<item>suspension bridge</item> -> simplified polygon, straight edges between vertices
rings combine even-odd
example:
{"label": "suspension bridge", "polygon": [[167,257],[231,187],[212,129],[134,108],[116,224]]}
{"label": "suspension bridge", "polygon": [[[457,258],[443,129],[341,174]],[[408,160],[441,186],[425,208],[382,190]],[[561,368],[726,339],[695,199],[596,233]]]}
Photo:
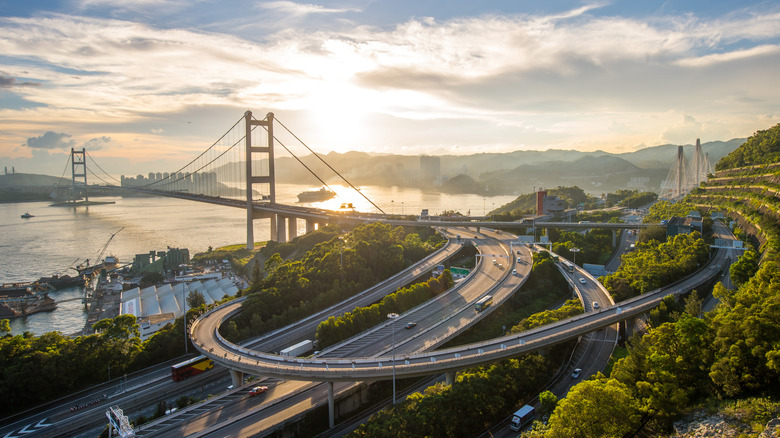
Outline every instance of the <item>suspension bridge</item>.
{"label": "suspension bridge", "polygon": [[[71,150],[70,165],[72,174],[68,205],[79,205],[76,198],[83,196],[85,202],[89,202],[87,189],[116,189],[184,199],[245,209],[247,216],[247,249],[254,249],[254,220],[270,220],[270,240],[282,242],[291,240],[298,235],[298,220],[305,221],[306,234],[332,222],[364,222],[379,221],[396,225],[455,226],[478,227],[526,228],[529,224],[525,222],[494,222],[478,216],[464,217],[455,220],[428,218],[422,223],[416,219],[388,215],[271,113],[258,120],[248,110],[221,137],[188,163],[171,172],[159,172],[117,179],[104,170],[85,150]],[[277,203],[274,160],[276,147],[281,147],[310,172],[322,185],[330,190],[328,183],[303,162],[280,137],[279,132],[283,134],[286,141],[291,140],[302,146],[375,209],[373,212],[337,211]],[[677,199],[704,180],[711,169],[706,155],[702,155],[699,140],[692,166],[687,166],[680,146],[677,162],[662,185],[661,199]],[[601,228],[622,229],[646,227],[650,224],[597,224],[549,223],[535,222],[536,227]],[[102,184],[87,185],[88,174]],[[88,158],[100,173],[87,166]]]}
{"label": "suspension bridge", "polygon": [[[151,173],[147,176],[123,177],[119,180],[109,174],[84,150],[72,149],[70,161],[72,174],[69,196],[71,205],[77,205],[76,197],[83,196],[85,202],[89,202],[87,188],[111,188],[184,199],[247,209],[247,249],[254,249],[254,232],[253,221],[257,219],[269,219],[271,224],[270,239],[283,242],[296,237],[298,231],[297,220],[305,220],[307,233],[327,223],[346,220],[359,221],[384,219],[386,213],[291,131],[270,112],[260,121],[248,111],[216,141],[191,161],[175,171]],[[367,214],[353,214],[349,217],[340,212],[277,203],[274,162],[275,146],[281,147],[307,169],[324,186],[330,189],[329,185],[306,165],[273,131],[276,124],[291,138],[296,141],[323,163],[348,186],[370,203],[379,213]],[[103,184],[89,186],[87,182],[88,173]],[[101,171],[100,175],[87,166],[87,157]]]}

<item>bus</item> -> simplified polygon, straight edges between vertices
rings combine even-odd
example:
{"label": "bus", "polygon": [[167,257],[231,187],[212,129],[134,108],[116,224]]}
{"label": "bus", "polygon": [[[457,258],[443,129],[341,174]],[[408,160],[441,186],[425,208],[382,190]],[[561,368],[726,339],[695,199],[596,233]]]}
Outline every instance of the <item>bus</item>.
{"label": "bus", "polygon": [[211,359],[203,355],[199,356],[181,363],[173,365],[171,370],[172,372],[172,377],[173,381],[180,381],[213,368],[214,365]]}
{"label": "bus", "polygon": [[475,309],[478,313],[482,311],[491,305],[493,301],[493,297],[490,295],[486,295],[478,301],[475,305]]}
{"label": "bus", "polygon": [[555,254],[551,256],[553,257],[552,258],[555,263],[557,263],[561,260],[560,259],[559,255]]}
{"label": "bus", "polygon": [[574,264],[566,260],[563,260],[562,263],[561,263],[568,272],[574,272]]}

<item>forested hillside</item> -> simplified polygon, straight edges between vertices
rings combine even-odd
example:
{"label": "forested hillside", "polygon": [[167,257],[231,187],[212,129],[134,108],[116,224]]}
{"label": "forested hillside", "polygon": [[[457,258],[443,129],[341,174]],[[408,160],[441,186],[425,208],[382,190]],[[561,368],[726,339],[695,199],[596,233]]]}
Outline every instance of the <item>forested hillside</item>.
{"label": "forested hillside", "polygon": [[[627,356],[616,363],[609,376],[599,376],[574,387],[567,398],[561,400],[546,425],[538,423],[529,437],[575,437],[618,436],[642,429],[642,436],[665,436],[673,432],[673,422],[696,410],[710,413],[717,412],[724,425],[721,434],[731,433],[735,436],[756,436],[763,431],[768,420],[780,416],[780,273],[778,266],[780,210],[780,124],[769,130],[758,132],[741,147],[718,164],[719,172],[707,183],[677,204],[659,204],[657,210],[665,214],[674,209],[687,211],[695,207],[702,212],[719,211],[737,223],[736,233],[756,245],[731,266],[730,272],[734,281],[730,289],[718,283],[712,293],[720,302],[713,311],[704,314],[697,293],[680,302],[666,300],[651,316],[649,333],[630,340]],[[642,291],[646,281],[671,274],[661,260],[691,258],[699,251],[699,242],[688,242],[686,255],[665,249],[653,255],[644,251],[646,244],[640,245],[636,253],[631,255],[619,272],[605,279],[612,292],[625,289],[620,298]],[[636,264],[636,257],[649,260],[655,258],[658,263]]]}

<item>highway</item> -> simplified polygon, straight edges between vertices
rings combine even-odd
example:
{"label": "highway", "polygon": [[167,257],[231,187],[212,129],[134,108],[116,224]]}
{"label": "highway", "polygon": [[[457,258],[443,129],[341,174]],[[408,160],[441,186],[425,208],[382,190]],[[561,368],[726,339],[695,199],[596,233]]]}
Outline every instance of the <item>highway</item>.
{"label": "highway", "polygon": [[[494,339],[490,341],[432,352],[412,354],[404,357],[404,361],[395,365],[393,372],[400,377],[412,377],[457,370],[487,363],[569,340],[641,314],[655,307],[664,296],[693,289],[715,277],[719,272],[708,265],[722,266],[725,262],[726,250],[718,250],[707,266],[694,275],[671,286],[647,293],[635,298],[528,332]],[[386,356],[376,358],[366,357],[356,357],[345,359],[316,358],[310,359],[299,358],[291,359],[252,350],[231,343],[221,338],[216,328],[241,309],[238,305],[228,303],[202,316],[192,327],[191,336],[198,349],[220,363],[245,373],[295,379],[325,381],[353,381],[389,378],[391,358]]]}
{"label": "highway", "polygon": [[[315,360],[331,357],[340,357],[358,350],[363,357],[391,352],[394,338],[398,360],[405,354],[432,348],[450,339],[461,331],[488,314],[488,309],[477,316],[473,309],[473,302],[488,291],[493,289],[497,304],[508,298],[526,279],[531,269],[530,250],[520,249],[523,264],[513,262],[515,256],[510,253],[508,243],[493,239],[497,236],[504,240],[511,240],[514,236],[489,232],[485,234],[477,234],[470,230],[456,229],[441,230],[446,235],[453,237],[458,233],[465,239],[476,240],[481,252],[491,257],[481,257],[482,261],[470,276],[445,293],[400,315],[395,322],[395,334],[393,334],[393,321],[389,320],[372,329],[322,351]],[[301,381],[289,380],[272,387],[283,399],[275,399],[248,412],[234,405],[221,406],[219,418],[211,414],[212,410],[195,420],[180,421],[176,426],[168,427],[162,435],[159,430],[154,435],[175,437],[185,433],[190,433],[193,421],[208,424],[200,436],[243,436],[265,430],[292,416],[306,411],[316,404],[327,400],[327,385],[313,383],[300,387]],[[498,266],[501,256],[518,266],[518,275],[513,275],[506,262],[502,262],[503,268]],[[335,384],[334,390],[336,394],[357,384],[350,381]],[[417,322],[413,329],[401,328],[409,321]],[[262,421],[258,423],[258,418],[275,418],[276,422]],[[246,397],[249,385],[239,390]],[[496,264],[491,263],[493,258],[497,259]],[[220,420],[229,418],[229,422]]]}
{"label": "highway", "polygon": [[[523,351],[529,351],[535,348],[539,348],[540,343],[546,345],[579,336],[603,326],[613,324],[619,320],[631,315],[639,314],[655,306],[660,299],[647,301],[651,293],[637,299],[617,305],[605,305],[597,312],[590,312],[598,318],[593,319],[584,317],[580,318],[573,318],[574,321],[568,321],[577,325],[584,325],[584,329],[577,329],[559,323],[553,327],[535,331],[518,338],[509,337],[499,338],[498,345],[485,343],[476,347],[477,351],[469,352],[467,348],[450,349],[433,354],[422,354],[417,353],[409,355],[403,358],[403,362],[396,361],[398,376],[430,374],[429,370],[421,371],[418,367],[422,359],[428,367],[431,362],[438,366],[439,371],[444,370],[454,370],[470,366],[466,363],[483,363],[488,355],[492,357],[486,361],[497,360],[492,358],[509,357],[518,354]],[[57,428],[49,427],[42,429],[32,429],[37,430],[30,434],[24,434],[14,435],[13,432],[20,430],[4,427],[2,431],[3,436],[56,436],[61,435],[62,427],[69,423],[76,424],[83,422],[87,424],[94,421],[104,423],[103,411],[108,404],[120,404],[128,402],[125,398],[116,397],[109,401],[97,404],[74,415],[69,410],[68,405],[61,406],[58,412],[56,408],[49,412],[44,412],[39,416],[27,418],[25,424],[18,422],[11,426],[23,427],[28,431],[38,422],[49,425],[53,417],[57,420],[53,424]],[[346,370],[349,376],[343,381],[362,380],[377,373],[377,363],[384,363],[378,367],[381,375],[382,366],[387,370],[387,364],[392,362],[385,356],[380,358],[379,362],[375,359],[367,358],[358,358],[352,371]],[[335,371],[343,372],[346,364],[347,369],[352,366],[352,361],[345,364],[343,359],[324,358],[317,358],[312,370],[323,374],[321,380],[339,380],[330,372]],[[277,351],[285,346],[289,345],[294,341],[295,335],[283,340],[277,340],[279,333],[270,334],[265,337],[255,341],[251,346],[259,345],[259,343],[266,342],[263,351]],[[411,339],[408,347],[404,347],[401,339],[397,339],[397,354],[408,354],[403,351],[421,351],[422,345],[413,345],[415,337],[415,330],[410,330],[409,334]],[[489,276],[502,276],[510,281],[527,277],[521,273],[516,277],[508,274],[508,265],[504,264],[505,270],[501,272],[485,273]],[[169,371],[164,370],[165,377],[160,382],[151,384],[156,385],[162,384],[167,387],[178,385],[168,380]],[[244,389],[236,389],[230,394],[239,401],[247,397]],[[211,418],[215,421],[220,418],[231,417],[229,413],[220,411],[219,415],[212,413],[204,415]],[[717,257],[724,251],[719,251],[711,263],[717,266],[723,265],[724,260]],[[707,273],[714,273],[714,268],[709,271],[703,270],[699,272],[699,276],[706,278],[711,278]],[[274,384],[265,399],[274,395],[278,385]],[[501,299],[502,290],[496,289],[495,294],[497,302]],[[264,405],[263,400],[254,397],[250,402]],[[651,294],[664,296],[670,291],[656,291]],[[296,364],[300,369],[305,362],[301,359],[296,359]],[[246,411],[246,406],[239,402],[236,409]],[[329,369],[330,363],[335,364],[335,368],[342,368],[341,371]],[[305,405],[311,403],[314,398],[310,396],[309,401],[301,401]],[[405,320],[399,319],[397,323],[397,330]],[[58,433],[45,434],[46,430],[53,431],[57,429]],[[129,381],[129,386],[137,386],[138,382]],[[678,286],[681,290],[688,286],[684,283]],[[79,430],[83,428],[75,427],[63,430]],[[551,328],[556,333],[555,337],[549,334]],[[482,356],[481,361],[473,358]],[[418,330],[424,329],[418,323]],[[287,373],[290,369],[285,369],[281,371]],[[273,373],[263,373],[263,375],[273,375]],[[453,303],[457,304],[457,299],[453,299]],[[417,321],[418,316],[411,316]],[[691,284],[699,284],[696,280]],[[397,335],[403,331],[395,331]],[[418,340],[424,337],[416,336]],[[460,362],[455,365],[451,362]],[[279,389],[279,393],[285,392]],[[420,320],[425,320],[421,316]],[[406,374],[403,369],[407,369]],[[127,409],[129,413],[132,409]],[[264,412],[264,417],[268,414]],[[174,434],[169,436],[178,436]],[[401,350],[407,348],[409,350]]]}
{"label": "highway", "polygon": [[[201,397],[205,394],[224,392],[230,379],[225,371],[208,373],[180,382],[172,382],[170,375],[170,365],[182,361],[179,359],[171,363],[145,371],[145,374],[131,375],[120,387],[118,382],[95,387],[83,392],[46,405],[0,427],[0,437],[11,438],[18,436],[32,437],[77,436],[82,432],[88,436],[95,436],[89,431],[101,430],[106,422],[105,411],[108,406],[118,405],[133,417],[140,414],[139,409],[149,408],[149,400],[174,400],[182,395],[195,395]],[[302,339],[311,338],[319,322],[332,315],[340,315],[357,307],[369,305],[384,296],[430,272],[435,266],[442,263],[461,249],[463,242],[458,242],[454,233],[445,245],[419,262],[376,285],[338,304],[309,317],[250,341],[247,345],[267,351],[278,351]],[[85,404],[89,405],[72,413],[71,408]]]}

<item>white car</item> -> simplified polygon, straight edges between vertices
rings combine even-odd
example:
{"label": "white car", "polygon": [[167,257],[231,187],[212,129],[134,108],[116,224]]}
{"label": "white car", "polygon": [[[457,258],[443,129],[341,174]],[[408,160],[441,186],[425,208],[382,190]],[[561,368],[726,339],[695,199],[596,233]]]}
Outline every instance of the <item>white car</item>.
{"label": "white car", "polygon": [[586,280],[582,277],[581,278],[580,276],[579,281],[581,284],[586,284]]}
{"label": "white car", "polygon": [[582,370],[579,368],[577,368],[572,372],[571,377],[571,378],[575,379],[580,377]]}
{"label": "white car", "polygon": [[597,301],[596,303],[595,300],[592,304],[594,309],[599,309],[599,305]]}

